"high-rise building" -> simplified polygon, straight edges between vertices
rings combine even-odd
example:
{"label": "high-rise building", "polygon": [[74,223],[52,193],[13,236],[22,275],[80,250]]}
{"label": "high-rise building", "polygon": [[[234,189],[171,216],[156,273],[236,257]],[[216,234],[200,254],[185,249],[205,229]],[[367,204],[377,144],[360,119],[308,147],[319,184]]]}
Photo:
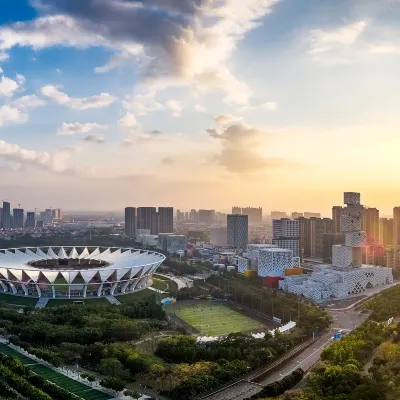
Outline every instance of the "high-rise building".
{"label": "high-rise building", "polygon": [[52,222],[52,210],[50,209],[45,209],[45,221],[48,222]]}
{"label": "high-rise building", "polygon": [[299,244],[299,233],[300,235],[299,226],[300,226],[299,219],[291,220],[286,218],[286,219],[273,220],[273,238],[272,243],[278,245],[278,247],[294,251],[293,252],[293,257],[300,257]]}
{"label": "high-rise building", "polygon": [[379,243],[385,246],[392,245],[393,245],[393,219],[391,218],[380,218],[379,221]]}
{"label": "high-rise building", "polygon": [[323,258],[323,263],[327,264],[331,264],[332,262],[332,247],[335,245],[344,245],[345,243],[345,238],[344,234],[340,233],[324,233],[323,236],[323,253],[322,260]]}
{"label": "high-rise building", "polygon": [[292,212],[292,219],[296,219],[300,218],[304,216],[303,213],[297,212]]}
{"label": "high-rise building", "polygon": [[272,220],[276,219],[280,219],[287,218],[287,216],[285,212],[277,211],[271,211],[271,218]]}
{"label": "high-rise building", "polygon": [[2,228],[6,229],[10,229],[11,227],[11,214],[10,203],[5,201],[3,201],[2,223]]}
{"label": "high-rise building", "polygon": [[245,249],[248,243],[248,215],[237,215],[231,214],[227,216],[227,242],[228,246],[231,246],[236,248]]}
{"label": "high-rise building", "polygon": [[27,216],[25,226],[26,224],[26,228],[34,228],[36,227],[35,212],[27,212]]}
{"label": "high-rise building", "polygon": [[185,220],[185,213],[180,211],[181,210],[177,210],[176,218],[177,222],[184,222]]}
{"label": "high-rise building", "polygon": [[125,235],[130,238],[136,238],[136,208],[132,207],[126,207],[125,210]]}
{"label": "high-rise building", "polygon": [[60,208],[56,208],[51,210],[52,214],[52,219],[54,219],[58,220],[62,219],[62,213]]}
{"label": "high-rise building", "polygon": [[46,222],[46,213],[45,211],[41,211],[40,214],[40,220],[42,223]]}
{"label": "high-rise building", "polygon": [[304,217],[307,218],[321,218],[321,214],[320,213],[308,212],[304,212]]}
{"label": "high-rise building", "polygon": [[298,218],[299,224],[299,255],[302,261],[304,257],[309,257],[311,253],[311,235],[310,231],[311,227],[310,220],[303,217],[299,217],[301,218]]}
{"label": "high-rise building", "polygon": [[240,207],[235,206],[233,207],[232,208],[232,214],[234,215],[238,215],[242,214],[242,208]]}
{"label": "high-rise building", "polygon": [[227,228],[223,227],[216,227],[210,229],[210,243],[215,246],[227,246]]}
{"label": "high-rise building", "polygon": [[158,233],[158,218],[157,211],[155,207],[139,207],[137,210],[137,228],[140,229],[149,229],[152,236],[153,235],[157,235]]}
{"label": "high-rise building", "polygon": [[324,219],[312,217],[310,220],[310,257],[317,258],[323,258],[323,233],[332,233],[332,220],[328,218],[322,218]]}
{"label": "high-rise building", "polygon": [[247,207],[241,209],[241,214],[244,215],[248,215],[249,225],[262,225],[262,209],[261,207],[257,208]]}
{"label": "high-rise building", "polygon": [[197,223],[199,218],[198,216],[198,212],[196,210],[192,209],[191,210],[189,216],[189,220],[193,222],[196,222]]}
{"label": "high-rise building", "polygon": [[393,210],[393,237],[394,245],[400,245],[400,207],[395,207]]}
{"label": "high-rise building", "polygon": [[341,232],[340,224],[341,216],[343,213],[343,207],[341,206],[333,206],[332,209],[333,230],[333,233],[337,234]]}
{"label": "high-rise building", "polygon": [[364,224],[364,228],[366,232],[367,236],[367,244],[377,244],[379,241],[379,210],[375,208],[365,208],[363,216]]}
{"label": "high-rise building", "polygon": [[212,223],[214,220],[215,214],[215,210],[199,210],[198,213],[198,221],[199,223],[208,224],[212,224]]}
{"label": "high-rise building", "polygon": [[173,207],[158,207],[158,232],[156,233],[169,233],[174,232],[173,225],[173,216],[174,214]]}
{"label": "high-rise building", "polygon": [[23,228],[24,226],[24,210],[22,209],[13,208],[13,227],[16,228]]}

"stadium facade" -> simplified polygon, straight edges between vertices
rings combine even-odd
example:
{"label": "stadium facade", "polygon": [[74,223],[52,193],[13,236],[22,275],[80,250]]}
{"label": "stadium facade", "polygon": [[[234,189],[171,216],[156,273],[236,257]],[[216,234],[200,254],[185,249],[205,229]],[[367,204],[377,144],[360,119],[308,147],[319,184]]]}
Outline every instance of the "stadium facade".
{"label": "stadium facade", "polygon": [[47,246],[45,247],[31,247],[4,249],[0,250],[0,292],[25,296],[60,298],[83,298],[122,294],[141,290],[151,286],[153,274],[166,258],[160,253],[129,248],[84,246]]}

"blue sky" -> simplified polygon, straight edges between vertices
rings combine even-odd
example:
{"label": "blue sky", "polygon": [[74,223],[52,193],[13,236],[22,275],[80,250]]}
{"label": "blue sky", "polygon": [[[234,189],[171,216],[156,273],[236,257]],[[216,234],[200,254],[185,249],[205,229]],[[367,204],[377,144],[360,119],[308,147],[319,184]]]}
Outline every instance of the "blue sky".
{"label": "blue sky", "polygon": [[0,158],[2,193],[14,202],[24,204],[25,208],[55,206],[72,209],[118,210],[127,205],[171,205],[183,209],[210,207],[227,210],[233,204],[262,206],[266,209],[329,211],[332,204],[341,204],[341,191],[362,190],[367,205],[380,207],[387,214],[400,196],[397,174],[398,169],[400,81],[399,0],[343,0],[261,0],[183,1],[63,0],[4,0],[0,6]]}

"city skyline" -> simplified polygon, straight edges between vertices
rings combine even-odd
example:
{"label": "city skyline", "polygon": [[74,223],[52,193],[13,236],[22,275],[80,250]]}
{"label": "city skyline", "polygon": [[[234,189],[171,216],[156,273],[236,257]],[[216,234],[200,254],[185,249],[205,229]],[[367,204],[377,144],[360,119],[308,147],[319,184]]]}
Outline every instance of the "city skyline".
{"label": "city skyline", "polygon": [[[400,203],[400,192],[396,172],[400,166],[396,149],[400,143],[397,105],[400,100],[396,68],[400,55],[397,43],[399,24],[393,15],[400,5],[395,1],[311,0],[300,4],[292,0],[193,2],[185,8],[163,1],[162,13],[152,6],[132,7],[120,0],[110,1],[4,0],[0,8],[0,186],[13,203],[22,203],[26,209],[36,207],[45,201],[67,210],[122,210],[126,204],[151,206],[154,201],[180,209],[211,208],[228,211],[232,204],[262,206],[264,210],[296,211],[310,209],[329,216],[331,205],[341,204],[339,193],[349,189],[363,193],[364,203],[376,207],[385,215]],[[159,30],[157,34],[134,22],[139,18],[139,9]],[[355,155],[352,144],[361,144]]]}

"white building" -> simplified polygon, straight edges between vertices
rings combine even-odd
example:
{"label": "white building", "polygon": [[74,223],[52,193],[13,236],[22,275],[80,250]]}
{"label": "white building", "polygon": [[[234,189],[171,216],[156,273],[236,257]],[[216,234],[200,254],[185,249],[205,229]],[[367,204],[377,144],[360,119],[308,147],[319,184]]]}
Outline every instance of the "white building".
{"label": "white building", "polygon": [[258,269],[258,275],[262,277],[283,277],[285,269],[292,268],[293,266],[293,252],[290,250],[278,248],[264,248],[259,250]]}
{"label": "white building", "polygon": [[280,238],[278,239],[274,239],[272,240],[273,244],[280,248],[286,249],[292,251],[294,257],[299,257],[299,239],[297,238]]}
{"label": "white building", "polygon": [[360,203],[360,193],[346,192],[344,195],[344,203],[347,204],[343,211],[341,218],[341,230],[345,235],[345,245],[335,245],[332,249],[332,265],[322,265],[315,267],[315,271],[309,275],[285,277],[284,281],[279,282],[279,287],[286,291],[298,294],[317,301],[329,298],[344,298],[349,295],[362,293],[368,288],[388,284],[393,282],[393,276],[391,268],[373,266],[374,265],[362,265],[362,249],[366,244],[366,236],[365,232],[361,231],[361,221],[363,214],[363,207]]}
{"label": "white building", "polygon": [[248,242],[248,215],[231,214],[227,216],[227,245],[235,248],[246,249]]}
{"label": "white building", "polygon": [[251,264],[254,268],[258,266],[259,258],[259,254],[260,250],[272,248],[276,248],[279,246],[272,244],[248,244],[247,249],[247,257],[251,260]]}
{"label": "white building", "polygon": [[211,244],[219,247],[220,246],[227,246],[227,228],[223,227],[218,227],[214,228],[210,228],[210,242]]}
{"label": "white building", "polygon": [[298,238],[299,236],[299,220],[281,219],[279,220],[273,220],[273,238],[276,239],[280,237],[289,238]]}

